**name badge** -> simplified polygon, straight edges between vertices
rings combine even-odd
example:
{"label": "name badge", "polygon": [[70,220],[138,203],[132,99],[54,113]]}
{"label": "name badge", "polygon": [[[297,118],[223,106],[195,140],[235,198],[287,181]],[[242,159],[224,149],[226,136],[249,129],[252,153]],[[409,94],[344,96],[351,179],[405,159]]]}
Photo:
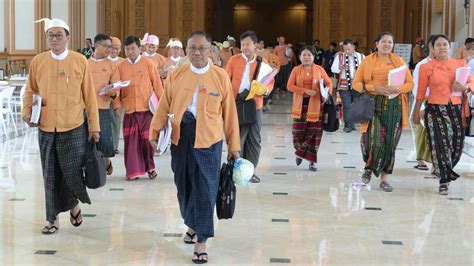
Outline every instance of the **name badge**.
{"label": "name badge", "polygon": [[60,68],[62,69],[59,69],[58,73],[58,77],[62,78],[65,77],[66,73],[64,69]]}
{"label": "name badge", "polygon": [[206,93],[207,92],[205,84],[201,84],[200,86],[199,84],[199,93]]}

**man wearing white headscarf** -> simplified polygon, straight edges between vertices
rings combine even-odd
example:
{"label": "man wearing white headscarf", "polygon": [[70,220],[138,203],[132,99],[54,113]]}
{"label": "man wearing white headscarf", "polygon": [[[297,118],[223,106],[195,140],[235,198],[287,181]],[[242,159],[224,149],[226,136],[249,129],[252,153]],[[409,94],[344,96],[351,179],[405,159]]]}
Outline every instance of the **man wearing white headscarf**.
{"label": "man wearing white headscarf", "polygon": [[[47,42],[51,51],[42,53],[34,57],[29,67],[29,77],[24,97],[24,104],[22,112],[23,119],[31,127],[39,127],[39,144],[44,182],[46,206],[46,220],[50,223],[42,229],[42,234],[54,234],[59,228],[59,213],[70,211],[70,223],[76,227],[81,225],[83,217],[77,200],[90,204],[91,202],[84,183],[83,169],[87,134],[88,129],[88,140],[98,142],[100,132],[98,109],[93,80],[85,57],[81,54],[67,49],[67,44],[69,40],[69,27],[65,22],[59,19],[43,19],[37,22],[44,21]],[[41,115],[38,124],[31,123],[33,95],[38,95],[42,97]],[[84,110],[87,114],[87,124],[85,120]]]}
{"label": "man wearing white headscarf", "polygon": [[167,59],[163,69],[160,70],[160,76],[163,80],[164,79],[168,76],[170,72],[174,70],[182,58],[181,53],[182,55],[183,46],[180,40],[171,38],[168,43],[166,47],[170,49],[170,55]]}

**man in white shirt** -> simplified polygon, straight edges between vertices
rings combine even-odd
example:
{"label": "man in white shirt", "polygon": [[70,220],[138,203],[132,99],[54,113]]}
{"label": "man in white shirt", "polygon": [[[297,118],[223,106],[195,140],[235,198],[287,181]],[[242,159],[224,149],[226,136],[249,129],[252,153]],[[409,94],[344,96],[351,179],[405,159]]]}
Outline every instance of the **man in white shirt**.
{"label": "man in white shirt", "polygon": [[[244,101],[249,92],[253,78],[258,78],[259,66],[269,63],[255,53],[256,47],[258,40],[257,35],[252,31],[246,31],[240,37],[241,49],[242,53],[232,56],[227,63],[226,70],[231,80],[233,91],[237,101],[237,111],[239,114],[240,138],[242,158],[249,160],[257,168],[258,163],[261,150],[261,137],[262,119],[263,95],[257,95],[252,100]],[[254,174],[250,181],[253,183],[260,183],[260,178]],[[267,90],[266,95],[272,91],[274,81],[267,85]],[[251,101],[255,102],[253,106]],[[251,110],[251,112],[245,112]]]}
{"label": "man in white shirt", "polygon": [[341,96],[343,107],[344,128],[344,132],[348,133],[356,129],[354,124],[349,120],[350,106],[354,98],[358,93],[352,89],[352,82],[355,76],[358,67],[361,63],[364,58],[364,55],[355,51],[354,41],[347,39],[343,43],[343,52],[338,53],[332,65],[331,70],[334,73],[339,74],[339,79],[337,88]]}

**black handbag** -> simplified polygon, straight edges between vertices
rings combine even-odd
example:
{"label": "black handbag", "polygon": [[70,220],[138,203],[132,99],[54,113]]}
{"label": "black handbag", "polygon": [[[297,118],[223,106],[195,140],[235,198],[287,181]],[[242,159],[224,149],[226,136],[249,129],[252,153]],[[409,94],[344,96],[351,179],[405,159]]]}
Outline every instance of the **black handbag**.
{"label": "black handbag", "polygon": [[329,94],[329,96],[328,100],[324,103],[323,108],[323,130],[327,132],[333,132],[338,130],[339,128],[339,121],[337,111],[338,113],[338,106],[334,104],[333,98]]}
{"label": "black handbag", "polygon": [[375,102],[373,98],[367,93],[363,93],[358,96],[359,97],[354,98],[354,99],[350,107],[350,109],[349,120],[353,123],[360,123],[370,121],[372,120],[374,115],[375,109]]}
{"label": "black handbag", "polygon": [[236,188],[232,178],[233,172],[233,162],[223,163],[221,170],[220,180],[219,185],[216,204],[216,210],[218,219],[231,219],[234,214],[236,203]]}
{"label": "black handbag", "polygon": [[[245,91],[237,95],[236,102],[236,107],[238,115],[239,125],[242,126],[255,124],[257,122],[257,118],[256,103],[253,99],[245,100],[249,93],[249,90],[243,90]],[[259,71],[262,59],[259,55],[256,59],[257,63],[256,68],[253,77],[251,81],[256,79]]]}
{"label": "black handbag", "polygon": [[84,168],[85,176],[85,183],[88,188],[92,189],[96,189],[102,187],[106,184],[106,178],[107,172],[105,164],[105,158],[101,151],[97,150],[97,144],[94,142],[88,144],[88,148],[86,152],[85,164]]}

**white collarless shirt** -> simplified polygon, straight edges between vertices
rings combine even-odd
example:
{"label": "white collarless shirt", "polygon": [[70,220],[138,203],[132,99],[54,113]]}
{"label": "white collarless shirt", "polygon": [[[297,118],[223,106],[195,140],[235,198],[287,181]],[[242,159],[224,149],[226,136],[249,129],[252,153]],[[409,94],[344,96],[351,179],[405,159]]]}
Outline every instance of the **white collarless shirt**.
{"label": "white collarless shirt", "polygon": [[133,62],[130,60],[131,59],[127,57],[128,62],[131,64],[136,64],[140,61],[141,57],[141,55],[140,55],[136,58],[135,62]]}
{"label": "white collarless shirt", "polygon": [[91,56],[90,59],[95,62],[97,63],[102,61],[106,59],[105,58],[99,59],[97,59],[93,56]]}
{"label": "white collarless shirt", "polygon": [[61,61],[66,59],[68,54],[68,49],[64,49],[66,50],[62,53],[58,55],[55,54],[51,51],[50,51],[52,58],[56,60],[60,60]]}
{"label": "white collarless shirt", "polygon": [[[198,96],[199,84],[198,84],[195,89],[191,103],[189,105],[188,104],[187,111],[191,112],[196,118],[197,110]],[[196,74],[198,75],[202,75],[207,73],[208,72],[210,68],[210,64],[208,63],[205,67],[201,68],[194,67],[191,62],[190,67],[191,71]]]}
{"label": "white collarless shirt", "polygon": [[257,55],[255,54],[253,59],[249,61],[249,60],[242,52],[242,56],[246,62],[246,63],[240,86],[239,89],[239,93],[242,93],[245,89],[249,90],[251,82],[250,77],[250,65],[254,62],[255,62]]}

